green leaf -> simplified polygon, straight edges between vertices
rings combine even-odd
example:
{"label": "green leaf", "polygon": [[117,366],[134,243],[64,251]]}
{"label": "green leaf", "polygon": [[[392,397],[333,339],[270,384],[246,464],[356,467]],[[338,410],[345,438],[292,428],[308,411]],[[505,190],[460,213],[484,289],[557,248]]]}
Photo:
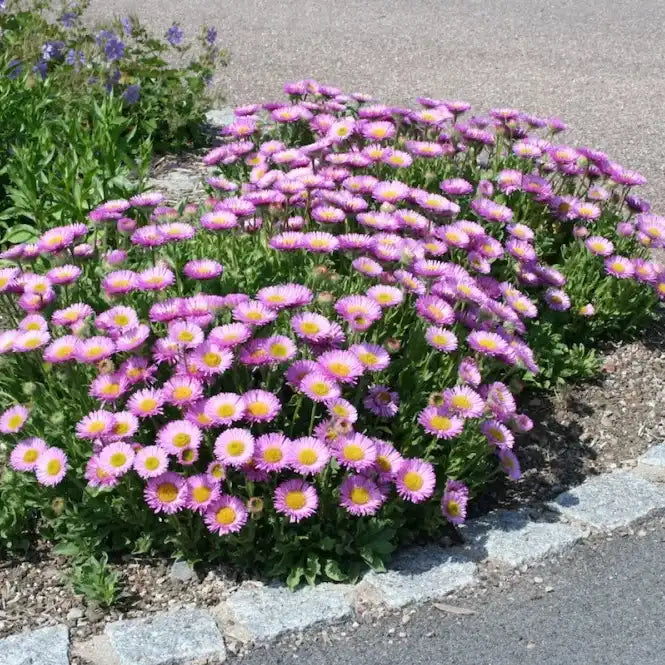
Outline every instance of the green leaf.
{"label": "green leaf", "polygon": [[27,243],[35,240],[39,235],[35,227],[24,224],[15,224],[5,234],[0,242],[12,244]]}

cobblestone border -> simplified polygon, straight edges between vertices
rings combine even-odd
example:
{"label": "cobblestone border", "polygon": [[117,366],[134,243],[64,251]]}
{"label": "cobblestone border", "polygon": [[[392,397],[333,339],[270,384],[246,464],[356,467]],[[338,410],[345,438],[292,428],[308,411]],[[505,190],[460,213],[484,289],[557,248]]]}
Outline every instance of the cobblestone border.
{"label": "cobblestone border", "polygon": [[220,665],[226,658],[225,639],[242,642],[265,643],[291,631],[299,631],[321,624],[352,618],[359,603],[381,605],[393,609],[443,598],[451,591],[476,584],[477,563],[486,562],[508,567],[528,565],[550,555],[560,553],[594,532],[607,532],[628,525],[655,510],[665,507],[665,447],[665,443],[651,448],[638,459],[635,469],[618,471],[588,478],[582,484],[563,493],[539,510],[524,508],[514,511],[496,511],[463,526],[465,545],[446,549],[436,546],[409,549],[399,555],[386,573],[369,572],[359,584],[323,584],[290,592],[284,586],[246,582],[224,602],[212,609],[184,608],[136,620],[115,622],[107,626],[103,635],[73,646],[69,644],[67,628],[62,625],[26,632],[0,640],[0,664],[5,665],[69,665],[69,651],[95,665]]}

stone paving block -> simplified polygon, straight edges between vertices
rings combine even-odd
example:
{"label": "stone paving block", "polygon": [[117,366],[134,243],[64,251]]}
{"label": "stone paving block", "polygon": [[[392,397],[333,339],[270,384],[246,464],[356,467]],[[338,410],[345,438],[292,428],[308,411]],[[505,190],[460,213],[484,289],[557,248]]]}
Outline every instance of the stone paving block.
{"label": "stone paving block", "polygon": [[352,613],[351,600],[352,586],[324,583],[313,587],[304,587],[293,592],[283,586],[259,586],[252,584],[245,584],[227,599],[224,612],[227,620],[231,625],[230,631],[235,637],[242,633],[245,640],[269,640],[289,631],[303,630],[321,622],[330,622],[349,617]]}
{"label": "stone paving block", "polygon": [[25,632],[11,636],[0,641],[0,665],[69,665],[69,636],[67,626],[53,626]]}
{"label": "stone paving block", "polygon": [[532,521],[525,511],[497,511],[484,517],[472,520],[463,527],[463,533],[472,558],[486,559],[500,564],[514,567],[537,560],[549,555],[563,551],[585,536],[585,530],[573,525],[557,522]]}
{"label": "stone paving block", "polygon": [[632,472],[619,471],[590,478],[579,486],[561,494],[548,505],[552,509],[571,519],[577,520],[603,530],[609,530],[625,526],[656,509],[665,507],[665,489],[648,481]]}
{"label": "stone paving block", "polygon": [[149,618],[114,622],[106,627],[105,632],[109,639],[112,651],[119,665],[217,665],[225,660],[225,647],[222,635],[210,613],[204,610],[194,609],[183,609],[155,615]]}
{"label": "stone paving block", "polygon": [[661,444],[652,447],[643,455],[639,458],[636,472],[644,478],[658,482],[665,482],[665,444]]}
{"label": "stone paving block", "polygon": [[202,183],[202,174],[195,170],[177,167],[164,172],[148,181],[148,189],[153,190],[162,191],[166,196],[168,200],[177,201],[193,196],[197,193],[203,193],[204,189]]}
{"label": "stone paving block", "polygon": [[209,110],[206,114],[206,121],[211,127],[220,128],[232,122],[235,118],[234,112],[232,107],[221,107],[223,108]]}
{"label": "stone paving block", "polygon": [[408,550],[395,558],[388,571],[381,573],[372,572],[366,575],[361,585],[360,596],[385,605],[391,608],[400,608],[413,603],[439,599],[456,589],[476,583],[474,576],[476,565],[464,556],[436,546],[427,546]]}

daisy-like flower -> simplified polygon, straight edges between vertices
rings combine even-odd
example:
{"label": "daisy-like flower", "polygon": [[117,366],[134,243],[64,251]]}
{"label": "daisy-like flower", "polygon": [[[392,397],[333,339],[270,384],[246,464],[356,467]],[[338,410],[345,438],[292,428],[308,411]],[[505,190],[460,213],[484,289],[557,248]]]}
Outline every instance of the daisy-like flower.
{"label": "daisy-like flower", "polygon": [[436,480],[433,466],[429,463],[423,460],[417,459],[405,459],[399,470],[395,476],[395,484],[400,497],[414,503],[420,503],[431,497],[434,492]]}
{"label": "daisy-like flower", "polygon": [[203,394],[203,387],[201,383],[198,379],[188,376],[176,375],[167,381],[162,387],[162,394],[165,401],[176,406],[180,406],[190,404],[201,398]]}
{"label": "daisy-like flower", "polygon": [[262,288],[257,293],[257,300],[261,302],[269,308],[279,310],[288,307],[296,307],[309,304],[313,299],[313,295],[309,288],[302,285],[294,283],[290,283]]}
{"label": "daisy-like flower", "polygon": [[428,344],[438,350],[446,352],[451,352],[456,350],[458,346],[457,338],[453,332],[436,326],[431,326],[427,329],[425,337]]}
{"label": "daisy-like flower", "polygon": [[318,497],[313,486],[303,480],[297,479],[293,479],[282,483],[275,488],[274,499],[274,505],[277,512],[288,517],[290,522],[295,523],[307,518],[314,514],[318,507]]}
{"label": "daisy-like flower", "polygon": [[464,427],[464,420],[458,417],[450,414],[446,410],[436,406],[428,406],[419,414],[418,419],[419,424],[429,433],[440,439],[450,439],[454,438],[460,434]]}
{"label": "daisy-like flower", "polygon": [[399,394],[391,390],[386,386],[380,385],[370,388],[368,395],[363,399],[363,405],[374,414],[380,417],[387,418],[391,418],[395,416],[399,407]]}
{"label": "daisy-like flower", "polygon": [[135,392],[130,398],[127,404],[128,409],[137,417],[142,418],[156,415],[161,413],[164,402],[164,397],[161,390],[146,388]]}
{"label": "daisy-like flower", "polygon": [[199,260],[192,260],[186,263],[183,268],[183,274],[190,279],[207,280],[213,279],[220,276],[223,270],[223,266],[219,263],[210,259],[201,259]]}
{"label": "daisy-like flower", "polygon": [[67,285],[76,281],[81,274],[82,271],[80,267],[68,264],[68,265],[57,266],[48,271],[47,276],[48,280],[53,284],[60,285]]}
{"label": "daisy-like flower", "polygon": [[499,421],[494,419],[492,419],[482,423],[480,427],[481,431],[486,437],[489,443],[496,446],[500,449],[508,448],[512,448],[514,441],[514,436],[508,427]]}
{"label": "daisy-like flower", "polygon": [[492,356],[500,356],[507,352],[508,348],[507,342],[495,333],[484,331],[473,331],[468,335],[467,340],[468,345],[474,350],[482,354]]}
{"label": "daisy-like flower", "polygon": [[615,277],[622,279],[634,277],[634,269],[633,262],[628,258],[617,255],[609,256],[605,261],[605,268],[607,273]]}
{"label": "daisy-like flower", "polygon": [[128,293],[135,290],[139,285],[139,276],[135,272],[128,270],[121,270],[109,273],[102,279],[102,287],[107,294],[112,295]]}
{"label": "daisy-like flower", "polygon": [[378,182],[372,191],[372,197],[376,200],[380,202],[396,203],[397,202],[406,199],[411,189],[403,182],[397,180]]}
{"label": "daisy-like flower", "polygon": [[382,314],[381,307],[373,300],[366,296],[348,296],[338,300],[334,307],[336,312],[343,318],[348,321],[352,321],[360,316],[369,321],[375,321],[381,318]]}
{"label": "daisy-like flower", "polygon": [[310,251],[316,253],[330,253],[336,250],[339,246],[339,240],[334,235],[323,232],[311,232],[304,234],[302,239],[304,246]]}
{"label": "daisy-like flower", "polygon": [[364,371],[364,367],[355,354],[349,351],[335,351],[327,351],[318,357],[317,362],[322,371],[334,380],[343,383],[354,384]]}
{"label": "daisy-like flower", "polygon": [[255,448],[255,440],[250,431],[245,429],[237,428],[231,428],[221,433],[217,438],[215,442],[214,449],[215,456],[222,464],[240,468],[252,459]]}
{"label": "daisy-like flower", "polygon": [[339,385],[328,375],[321,371],[315,370],[307,373],[299,380],[297,388],[315,402],[325,402],[339,397],[341,393]]}
{"label": "daisy-like flower", "polygon": [[477,392],[467,386],[457,386],[452,388],[448,388],[443,391],[443,406],[451,412],[463,418],[475,418],[481,415],[486,404]]}
{"label": "daisy-like flower", "polygon": [[448,479],[445,488],[441,503],[441,512],[452,525],[460,525],[466,520],[467,508],[469,493],[468,487],[462,482],[450,479]]}
{"label": "daisy-like flower", "polygon": [[170,454],[178,454],[187,449],[200,447],[202,436],[201,430],[189,420],[176,420],[168,423],[159,430],[157,436],[157,444]]}
{"label": "daisy-like flower", "polygon": [[400,289],[396,287],[385,285],[376,285],[368,289],[367,296],[375,301],[382,307],[390,307],[398,305],[404,300],[404,294]]}
{"label": "daisy-like flower", "polygon": [[68,462],[67,457],[64,451],[56,447],[49,447],[39,455],[35,468],[36,478],[41,485],[48,486],[54,486],[60,483],[66,474],[68,467]]}
{"label": "daisy-like flower", "polygon": [[344,480],[340,486],[340,505],[353,515],[365,516],[374,515],[380,508],[384,500],[383,496],[378,487],[372,480],[364,476],[358,475],[349,475]]}
{"label": "daisy-like flower", "polygon": [[100,452],[98,456],[99,466],[108,474],[118,477],[124,475],[132,467],[135,457],[135,453],[131,445],[121,441],[107,444]]}
{"label": "daisy-like flower", "polygon": [[279,400],[273,393],[263,390],[258,389],[246,392],[243,397],[245,404],[245,411],[244,418],[250,422],[269,422],[273,420],[281,410],[281,404]]}
{"label": "daisy-like flower", "polygon": [[606,257],[611,255],[614,250],[614,246],[611,241],[601,236],[590,236],[585,241],[585,245],[589,251],[596,255]]}
{"label": "daisy-like flower", "polygon": [[256,326],[262,326],[274,321],[277,317],[277,312],[258,301],[246,301],[240,303],[233,308],[232,313],[233,319],[239,322]]}
{"label": "daisy-like flower", "polygon": [[204,410],[207,400],[205,399],[200,399],[190,405],[185,414],[185,418],[199,427],[204,429],[210,427],[214,424],[211,418],[206,415]]}
{"label": "daisy-like flower", "polygon": [[348,401],[340,397],[327,400],[325,403],[326,407],[333,418],[351,423],[355,423],[358,418],[358,413],[356,408]]}
{"label": "daisy-like flower", "polygon": [[518,480],[521,475],[520,465],[518,459],[512,450],[507,448],[503,449],[500,449],[498,453],[499,460],[502,467],[510,479],[514,480]]}
{"label": "daisy-like flower", "polygon": [[134,196],[129,199],[129,203],[134,207],[154,207],[163,203],[165,199],[164,195],[160,192],[143,192]]}
{"label": "daisy-like flower", "polygon": [[35,330],[30,330],[19,334],[14,338],[12,348],[16,353],[29,352],[38,349],[46,345],[50,339],[50,334],[47,332]]}
{"label": "daisy-like flower", "polygon": [[188,508],[196,512],[202,513],[206,511],[210,504],[219,499],[220,494],[218,484],[207,474],[197,474],[188,478],[187,481],[189,488],[189,493]]}
{"label": "daisy-like flower", "polygon": [[377,451],[376,464],[380,479],[385,480],[391,480],[399,470],[404,462],[404,459],[391,443],[382,440],[374,439]]}
{"label": "daisy-like flower", "polygon": [[185,348],[195,348],[200,345],[204,338],[204,332],[200,327],[192,323],[185,321],[176,321],[169,326],[168,333],[168,338],[175,343]]}
{"label": "daisy-like flower", "polygon": [[18,443],[11,452],[9,460],[9,464],[12,469],[23,472],[34,471],[40,457],[48,448],[46,442],[39,438],[29,438]]}
{"label": "daisy-like flower", "polygon": [[137,417],[127,411],[118,411],[113,414],[113,428],[111,433],[107,438],[120,439],[124,439],[133,436],[139,428],[139,422]]}
{"label": "daisy-like flower", "polygon": [[276,335],[265,339],[263,343],[269,358],[272,362],[277,363],[284,362],[294,357],[297,351],[296,346],[290,338],[280,335]]}
{"label": "daisy-like flower", "polygon": [[440,183],[440,188],[445,194],[453,196],[463,196],[471,194],[474,189],[472,184],[466,180],[461,178],[452,178],[444,180]]}
{"label": "daisy-like flower", "polygon": [[233,393],[222,393],[209,398],[205,405],[204,413],[213,423],[223,425],[228,425],[243,418],[247,407],[245,399],[240,395]]}
{"label": "daisy-like flower", "polygon": [[284,468],[288,465],[290,454],[290,440],[280,433],[273,433],[260,436],[256,440],[253,460],[256,467],[260,470],[269,472],[278,471]]}
{"label": "daisy-like flower", "polygon": [[144,497],[148,505],[154,512],[158,513],[173,514],[178,512],[186,506],[188,499],[189,490],[186,480],[180,474],[173,472],[166,472],[156,477],[149,478],[144,491]]}
{"label": "daisy-like flower", "polygon": [[16,405],[9,408],[0,415],[0,432],[7,434],[13,434],[19,432],[23,427],[29,416],[30,411],[25,407],[21,405]]}
{"label": "daisy-like flower", "polygon": [[96,327],[103,331],[108,331],[122,333],[132,330],[138,325],[139,321],[137,313],[133,308],[125,306],[117,306],[110,309],[98,316],[95,322]]}
{"label": "daisy-like flower", "polygon": [[419,315],[424,319],[438,326],[449,325],[455,321],[455,316],[452,307],[444,300],[436,296],[420,296],[416,302],[416,309]]}
{"label": "daisy-like flower", "polygon": [[366,470],[373,465],[376,459],[376,447],[373,441],[365,435],[356,432],[335,442],[333,453],[335,457],[342,466],[358,471]]}
{"label": "daisy-like flower", "polygon": [[310,312],[304,312],[294,316],[291,320],[291,326],[296,335],[308,341],[319,342],[327,336],[331,328],[331,322],[322,315]]}
{"label": "daisy-like flower", "polygon": [[388,367],[390,360],[390,356],[386,350],[380,345],[365,343],[352,345],[348,350],[354,354],[366,370],[371,371],[381,371]]}
{"label": "daisy-like flower", "polygon": [[106,374],[96,377],[90,385],[89,395],[103,402],[113,402],[120,398],[127,389],[128,385],[126,381],[122,375],[118,373]]}
{"label": "daisy-like flower", "polygon": [[371,277],[376,277],[384,273],[383,268],[379,263],[368,257],[362,256],[364,257],[359,257],[353,260],[352,265],[353,268],[362,274]]}
{"label": "daisy-like flower", "polygon": [[120,477],[112,475],[103,470],[99,463],[99,459],[98,455],[92,455],[88,460],[85,467],[84,476],[90,487],[112,487],[118,484]]}
{"label": "daisy-like flower", "polygon": [[302,475],[318,474],[327,464],[330,459],[330,451],[322,442],[313,437],[302,437],[291,442],[289,453],[288,465],[298,473]]}
{"label": "daisy-like flower", "polygon": [[571,305],[570,297],[562,290],[554,288],[548,288],[544,293],[543,297],[551,309],[558,311],[565,311],[569,309]]}
{"label": "daisy-like flower", "polygon": [[222,374],[230,368],[233,362],[233,356],[232,352],[215,344],[214,342],[208,341],[200,345],[189,358],[189,359],[196,369],[203,374],[209,376]]}
{"label": "daisy-like flower", "polygon": [[163,266],[156,266],[145,270],[138,274],[137,280],[138,282],[138,287],[144,290],[152,291],[163,290],[175,283],[175,275],[171,270]]}
{"label": "daisy-like flower", "polygon": [[101,439],[113,433],[115,419],[112,413],[103,410],[99,410],[90,413],[77,423],[76,428],[76,434],[78,438],[87,439]]}
{"label": "daisy-like flower", "polygon": [[76,349],[76,358],[81,362],[90,364],[95,363],[110,357],[115,352],[115,344],[110,338],[102,336],[95,336],[80,341]]}
{"label": "daisy-like flower", "polygon": [[497,417],[504,421],[515,415],[517,409],[514,397],[507,386],[503,383],[498,381],[490,384],[483,393],[485,396],[486,404]]}
{"label": "daisy-like flower", "polygon": [[219,535],[224,535],[240,531],[247,521],[248,517],[248,512],[243,502],[234,496],[224,495],[210,504],[204,514],[204,520],[208,530]]}
{"label": "daisy-like flower", "polygon": [[200,222],[201,226],[206,229],[212,231],[226,230],[236,227],[238,224],[238,216],[229,210],[216,210],[211,212],[206,213],[201,217]]}
{"label": "daisy-like flower", "polygon": [[209,341],[213,342],[217,345],[223,348],[231,348],[247,341],[251,336],[252,332],[250,328],[243,323],[233,323],[216,327],[211,330],[209,336]]}

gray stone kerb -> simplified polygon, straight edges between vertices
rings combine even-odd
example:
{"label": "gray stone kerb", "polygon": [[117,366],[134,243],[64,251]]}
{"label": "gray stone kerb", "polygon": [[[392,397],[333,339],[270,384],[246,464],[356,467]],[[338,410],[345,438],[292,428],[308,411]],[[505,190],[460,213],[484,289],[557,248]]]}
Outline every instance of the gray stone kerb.
{"label": "gray stone kerb", "polygon": [[[288,632],[304,630],[318,624],[335,622],[353,617],[356,606],[379,605],[394,609],[441,598],[453,591],[476,583],[479,563],[483,561],[497,565],[513,567],[531,564],[545,557],[561,553],[594,530],[607,531],[626,526],[655,510],[665,508],[665,485],[652,482],[654,470],[661,473],[665,468],[665,448],[665,444],[650,449],[638,462],[635,471],[619,471],[589,478],[579,486],[561,494],[545,507],[550,510],[534,520],[526,508],[514,511],[499,510],[468,522],[462,529],[466,545],[446,549],[433,545],[407,549],[396,557],[390,570],[384,573],[369,572],[358,585],[325,583],[291,592],[283,586],[246,582],[224,602],[212,610],[187,608],[156,614],[146,619],[114,622],[106,627],[103,649],[95,647],[95,640],[79,645],[90,661],[98,665],[216,665],[225,660],[224,634],[228,639],[253,642],[268,642]],[[15,635],[0,641],[0,665],[68,665],[68,632],[63,625]]]}

